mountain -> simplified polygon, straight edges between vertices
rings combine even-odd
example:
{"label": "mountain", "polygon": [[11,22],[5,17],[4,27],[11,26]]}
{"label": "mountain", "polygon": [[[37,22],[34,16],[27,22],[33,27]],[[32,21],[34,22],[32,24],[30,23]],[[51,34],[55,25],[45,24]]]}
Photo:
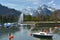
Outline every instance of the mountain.
{"label": "mountain", "polygon": [[23,9],[22,13],[26,15],[31,15],[33,17],[37,15],[38,11],[35,9],[30,8],[27,8]]}
{"label": "mountain", "polygon": [[[48,5],[43,4],[45,5],[41,5],[40,8],[39,6],[37,10],[40,15],[44,15],[48,14],[48,15],[52,14],[52,11],[53,13],[55,9],[52,8],[47,6]],[[34,14],[35,14],[35,13],[34,12]],[[37,13],[36,12],[36,14],[37,14]]]}
{"label": "mountain", "polygon": [[26,15],[30,15],[34,17],[38,16],[39,15],[44,15],[49,14],[47,15],[53,14],[51,13],[55,11],[55,8],[50,7],[44,4],[42,5],[37,8],[37,10],[31,8],[23,9],[22,13],[24,13]]}
{"label": "mountain", "polygon": [[35,12],[34,12],[32,16],[35,17],[39,15],[44,15],[49,14],[47,15],[53,14],[51,13],[55,11],[55,9],[44,4],[40,6],[39,6]]}
{"label": "mountain", "polygon": [[23,9],[22,13],[26,15],[32,15],[35,10],[31,8],[26,8],[24,9]]}
{"label": "mountain", "polygon": [[9,8],[0,4],[0,15],[4,15],[11,16],[17,16],[21,14],[21,11],[18,11],[14,9]]}

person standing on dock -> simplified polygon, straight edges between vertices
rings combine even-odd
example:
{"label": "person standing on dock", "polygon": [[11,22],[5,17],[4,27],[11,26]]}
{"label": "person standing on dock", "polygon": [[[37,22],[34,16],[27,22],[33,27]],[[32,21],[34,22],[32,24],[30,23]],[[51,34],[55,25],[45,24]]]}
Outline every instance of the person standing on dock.
{"label": "person standing on dock", "polygon": [[55,26],[54,29],[54,33],[57,33],[58,31],[58,26]]}
{"label": "person standing on dock", "polygon": [[49,28],[49,33],[52,33],[52,28]]}

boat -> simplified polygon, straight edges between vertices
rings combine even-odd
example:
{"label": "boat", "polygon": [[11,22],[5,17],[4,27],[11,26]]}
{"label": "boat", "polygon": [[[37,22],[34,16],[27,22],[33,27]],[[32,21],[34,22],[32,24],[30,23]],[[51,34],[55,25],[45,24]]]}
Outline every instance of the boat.
{"label": "boat", "polygon": [[44,32],[41,32],[37,33],[32,33],[33,38],[34,37],[41,38],[52,38],[53,34]]}

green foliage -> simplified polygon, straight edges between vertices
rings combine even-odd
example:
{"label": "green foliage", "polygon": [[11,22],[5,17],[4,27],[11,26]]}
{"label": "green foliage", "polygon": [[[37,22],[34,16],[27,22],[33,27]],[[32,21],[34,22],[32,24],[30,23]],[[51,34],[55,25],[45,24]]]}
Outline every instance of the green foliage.
{"label": "green foliage", "polygon": [[[51,15],[45,14],[47,15],[41,15],[39,14],[35,17],[30,16],[32,15],[24,15],[24,21],[60,21],[60,10],[58,10],[54,11]],[[20,16],[13,16],[15,15],[11,16],[5,15],[0,15],[0,23],[13,22],[17,22],[19,17]]]}
{"label": "green foliage", "polygon": [[32,17],[29,15],[24,15],[24,21],[31,21]]}
{"label": "green foliage", "polygon": [[0,23],[12,22],[16,22],[18,18],[16,17],[18,16],[10,16],[0,15]]}
{"label": "green foliage", "polygon": [[38,14],[36,17],[32,17],[31,15],[24,15],[24,21],[60,21],[60,10],[58,10],[54,11],[50,16],[49,14],[43,15]]}
{"label": "green foliage", "polygon": [[52,19],[50,20],[56,21],[60,21],[60,10],[57,10],[53,12],[50,18]]}

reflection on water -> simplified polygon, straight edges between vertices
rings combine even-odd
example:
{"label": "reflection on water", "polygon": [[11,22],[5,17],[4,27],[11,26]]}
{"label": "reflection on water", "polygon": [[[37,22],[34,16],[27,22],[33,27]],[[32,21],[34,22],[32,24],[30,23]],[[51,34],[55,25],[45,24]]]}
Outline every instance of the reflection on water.
{"label": "reflection on water", "polygon": [[54,40],[52,39],[39,39],[42,40]]}
{"label": "reflection on water", "polygon": [[[16,29],[15,30],[10,30],[11,33],[14,35],[14,38],[12,40],[60,40],[60,34],[58,34],[56,33],[56,34],[55,33],[52,39],[41,39],[41,38],[35,38],[35,37],[30,36],[30,32],[37,32],[37,31],[42,31],[40,29],[42,29],[45,28],[48,29],[48,27],[40,27],[39,29],[38,27],[35,28],[35,27],[31,27],[31,26],[23,26],[19,28],[19,30],[16,30]],[[0,40],[8,40],[8,34],[9,34],[9,30],[6,30],[6,31],[5,30],[2,30],[2,31],[0,30]],[[3,31],[5,31],[4,33]],[[34,29],[33,28],[34,28]],[[32,29],[33,29],[33,30]]]}

